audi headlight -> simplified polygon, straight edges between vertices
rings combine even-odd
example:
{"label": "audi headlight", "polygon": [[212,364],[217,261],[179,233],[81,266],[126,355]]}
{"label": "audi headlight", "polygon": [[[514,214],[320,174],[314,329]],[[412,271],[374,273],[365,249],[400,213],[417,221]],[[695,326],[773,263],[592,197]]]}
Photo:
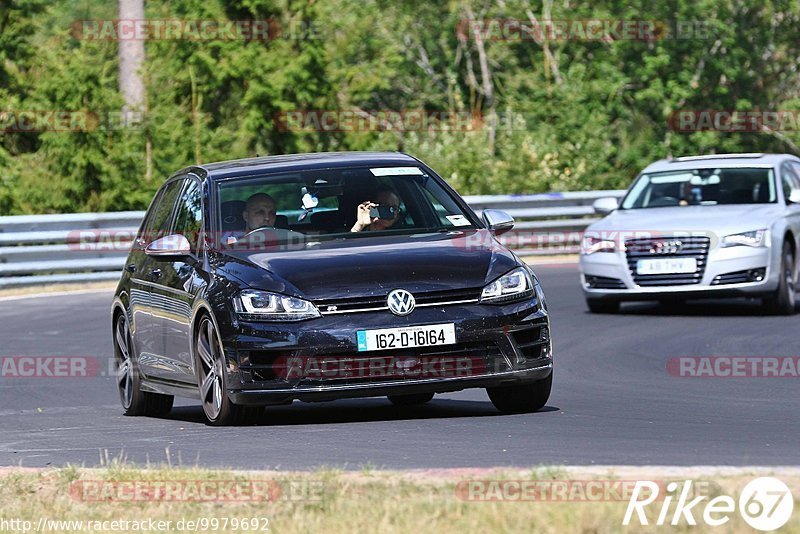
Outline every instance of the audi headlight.
{"label": "audi headlight", "polygon": [[480,299],[481,303],[487,302],[496,303],[520,300],[529,297],[533,294],[533,284],[529,273],[524,268],[520,267],[500,277],[484,287]]}
{"label": "audi headlight", "polygon": [[247,321],[297,321],[321,316],[316,307],[310,302],[299,298],[262,291],[250,290],[244,290],[239,293],[233,301],[235,310],[241,319]]}
{"label": "audi headlight", "polygon": [[730,235],[723,237],[721,247],[745,246],[756,247],[765,246],[767,241],[766,237],[768,233],[766,229],[757,230]]}
{"label": "audi headlight", "polygon": [[584,236],[582,243],[581,250],[584,255],[590,255],[599,252],[616,252],[616,245],[615,241],[592,236]]}

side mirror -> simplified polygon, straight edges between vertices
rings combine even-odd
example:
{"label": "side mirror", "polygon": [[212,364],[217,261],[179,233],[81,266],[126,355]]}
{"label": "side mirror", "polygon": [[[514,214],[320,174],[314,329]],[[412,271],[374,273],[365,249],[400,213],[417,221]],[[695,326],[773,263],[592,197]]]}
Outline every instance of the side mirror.
{"label": "side mirror", "polygon": [[180,261],[193,262],[197,258],[192,254],[190,243],[186,237],[180,234],[173,234],[158,239],[150,243],[145,249],[145,253],[149,256],[161,261]]}
{"label": "side mirror", "polygon": [[796,204],[800,204],[800,190],[796,189],[792,190],[790,194],[788,199],[789,203]]}
{"label": "side mirror", "polygon": [[485,209],[482,213],[482,218],[488,229],[496,235],[500,235],[512,229],[514,225],[514,218],[503,211],[494,209]]}
{"label": "side mirror", "polygon": [[602,215],[607,215],[612,212],[618,209],[619,205],[618,200],[613,197],[604,197],[596,200],[593,204],[593,208],[596,213]]}

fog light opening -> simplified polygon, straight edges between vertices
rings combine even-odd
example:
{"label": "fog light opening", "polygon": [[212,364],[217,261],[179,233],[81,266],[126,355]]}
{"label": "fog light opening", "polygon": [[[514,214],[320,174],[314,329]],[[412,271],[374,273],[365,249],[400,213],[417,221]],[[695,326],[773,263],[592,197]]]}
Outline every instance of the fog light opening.
{"label": "fog light opening", "polygon": [[748,277],[748,281],[753,282],[760,282],[764,280],[765,276],[765,269],[754,269],[748,271],[747,275]]}

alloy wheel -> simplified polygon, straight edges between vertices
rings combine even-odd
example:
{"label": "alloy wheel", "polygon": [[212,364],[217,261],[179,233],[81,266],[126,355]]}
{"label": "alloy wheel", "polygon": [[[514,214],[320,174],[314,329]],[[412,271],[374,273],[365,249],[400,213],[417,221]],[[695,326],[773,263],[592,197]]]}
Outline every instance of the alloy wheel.
{"label": "alloy wheel", "polygon": [[209,419],[213,420],[217,419],[222,408],[223,398],[223,377],[224,369],[222,355],[213,323],[209,318],[204,318],[199,325],[196,346],[196,352],[199,366],[198,370],[200,394],[204,409]]}
{"label": "alloy wheel", "polygon": [[134,385],[134,370],[132,358],[131,341],[130,331],[128,327],[127,319],[124,314],[120,314],[117,320],[115,328],[116,360],[117,367],[116,376],[122,404],[126,410],[130,408],[133,401]]}

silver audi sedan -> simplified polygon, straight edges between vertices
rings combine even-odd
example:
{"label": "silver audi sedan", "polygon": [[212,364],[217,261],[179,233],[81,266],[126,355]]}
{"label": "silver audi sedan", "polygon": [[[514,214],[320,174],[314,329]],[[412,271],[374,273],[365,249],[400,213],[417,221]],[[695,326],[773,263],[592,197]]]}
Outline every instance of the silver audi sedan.
{"label": "silver audi sedan", "polygon": [[759,297],[769,312],[776,314],[792,314],[795,310],[795,285],[797,274],[798,239],[800,235],[800,158],[785,154],[731,154],[659,160],[643,170],[619,202],[614,198],[599,199],[594,205],[594,211],[607,216],[587,228],[583,238],[580,262],[581,282],[589,310],[596,313],[618,312],[621,301],[638,300],[681,301],[691,299],[726,297]]}

